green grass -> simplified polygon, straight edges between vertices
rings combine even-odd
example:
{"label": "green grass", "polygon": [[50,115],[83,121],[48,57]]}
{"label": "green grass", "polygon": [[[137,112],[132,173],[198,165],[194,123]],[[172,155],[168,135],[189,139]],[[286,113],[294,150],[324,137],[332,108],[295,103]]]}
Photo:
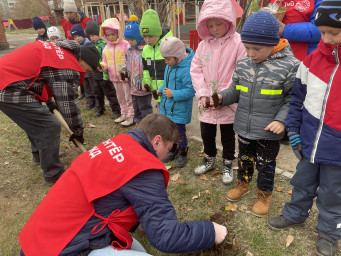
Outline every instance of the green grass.
{"label": "green grass", "polygon": [[[185,184],[180,184],[170,180],[168,188],[169,196],[177,212],[179,221],[206,220],[210,219],[227,226],[229,233],[223,244],[206,250],[192,253],[187,255],[203,256],[234,255],[247,255],[247,251],[254,255],[267,256],[316,255],[315,250],[317,210],[314,206],[304,228],[293,228],[279,232],[272,231],[267,226],[267,218],[259,218],[251,215],[251,209],[256,197],[256,173],[249,193],[236,203],[238,209],[234,212],[225,210],[225,206],[229,204],[225,197],[226,192],[234,185],[224,186],[221,182],[221,172],[212,172],[207,174],[207,181],[201,179],[193,174],[193,169],[202,161],[201,148],[201,143],[189,140],[189,162],[186,167],[181,169],[173,168],[169,169],[171,177],[178,173]],[[0,256],[7,256],[18,255],[20,249],[17,237],[20,231],[34,210],[49,190],[48,186],[43,185],[43,178],[40,168],[32,165],[30,145],[25,133],[13,122],[6,116],[0,111],[0,246]],[[111,120],[109,110],[100,118],[93,117],[93,111],[82,111],[85,128],[85,140],[87,149],[117,134],[128,131],[130,129],[120,127]],[[281,213],[284,203],[290,199],[288,192],[291,188],[289,180],[276,174],[275,187],[284,187],[281,192],[274,191],[269,216],[277,215]],[[81,152],[69,142],[64,129],[61,138],[61,150],[66,152],[67,156],[61,159],[65,166],[69,167],[71,163]],[[158,256],[169,255],[159,251],[151,246],[143,232],[138,230],[132,235],[143,244],[148,253]],[[286,247],[286,235],[294,235],[294,240],[290,246]],[[218,170],[221,166],[221,159],[217,158]],[[81,110],[85,107],[85,102],[81,100]],[[200,192],[200,197],[192,200],[193,196],[198,196]]]}
{"label": "green grass", "polygon": [[[36,30],[32,27],[33,28],[24,29],[12,30],[10,31],[6,30],[5,34],[37,34]],[[58,27],[60,30],[62,35],[64,34],[64,30],[63,30],[62,26],[58,26]]]}

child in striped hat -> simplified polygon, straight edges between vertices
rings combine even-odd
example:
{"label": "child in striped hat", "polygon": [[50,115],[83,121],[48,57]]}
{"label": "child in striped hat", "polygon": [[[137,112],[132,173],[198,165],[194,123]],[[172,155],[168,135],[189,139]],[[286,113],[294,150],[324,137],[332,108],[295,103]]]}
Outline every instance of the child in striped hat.
{"label": "child in striped hat", "polygon": [[341,93],[340,88],[341,76],[340,65],[341,47],[341,0],[325,0],[320,4],[315,17],[315,24],[321,32],[321,40],[316,50],[309,54],[300,64],[291,94],[292,100],[285,124],[294,153],[299,159],[295,174],[291,180],[293,187],[291,201],[286,203],[281,214],[268,220],[269,227],[276,230],[284,229],[294,226],[302,226],[308,217],[315,198],[318,211],[316,249],[319,255],[332,256],[336,255],[338,242],[341,238],[341,138]]}

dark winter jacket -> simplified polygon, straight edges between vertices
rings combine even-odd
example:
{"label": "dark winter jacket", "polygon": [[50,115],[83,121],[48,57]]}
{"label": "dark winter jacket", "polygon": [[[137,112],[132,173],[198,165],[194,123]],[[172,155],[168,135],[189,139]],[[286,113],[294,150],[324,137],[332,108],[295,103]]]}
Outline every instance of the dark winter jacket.
{"label": "dark winter jacket", "polygon": [[[161,170],[147,170],[137,175],[127,183],[117,190],[101,198],[94,200],[94,208],[96,213],[102,216],[108,216],[114,209],[125,209],[131,205],[139,218],[142,227],[151,244],[161,251],[169,253],[181,253],[204,249],[213,246],[215,238],[215,233],[213,225],[211,221],[178,222],[174,208],[168,198],[163,174]],[[80,251],[87,253],[96,248],[101,248],[110,244],[112,240],[116,239],[111,231],[107,226],[97,234],[91,234],[91,229],[99,223],[99,219],[93,215],[63,250],[60,255],[65,256],[79,255]],[[126,133],[131,136],[144,148],[156,157],[155,151],[145,135],[141,130],[134,129]]]}
{"label": "dark winter jacket", "polygon": [[38,35],[36,39],[36,42],[38,40],[45,41],[49,41],[49,39],[47,33],[47,29],[45,29],[45,31],[44,35]]}
{"label": "dark winter jacket", "polygon": [[250,57],[244,57],[238,61],[233,76],[233,86],[219,93],[223,96],[222,106],[228,105],[234,103],[238,103],[238,106],[235,117],[234,128],[235,132],[245,138],[253,140],[267,139],[274,140],[279,140],[285,133],[277,134],[264,129],[272,122],[275,121],[285,122],[289,108],[291,90],[295,77],[299,62],[294,56],[286,40],[283,38],[277,48],[281,47],[282,49],[270,55],[267,59],[260,63],[255,63]]}
{"label": "dark winter jacket", "polygon": [[[187,124],[191,122],[193,99],[195,92],[192,84],[192,80],[190,74],[190,70],[191,62],[194,56],[193,50],[189,48],[186,49],[188,56],[178,64],[172,67],[167,65],[165,72],[164,79],[164,84],[159,90],[161,91],[162,95],[160,107],[160,113],[165,115],[177,124]],[[164,88],[168,88],[173,90],[173,97],[168,98],[163,94]]]}

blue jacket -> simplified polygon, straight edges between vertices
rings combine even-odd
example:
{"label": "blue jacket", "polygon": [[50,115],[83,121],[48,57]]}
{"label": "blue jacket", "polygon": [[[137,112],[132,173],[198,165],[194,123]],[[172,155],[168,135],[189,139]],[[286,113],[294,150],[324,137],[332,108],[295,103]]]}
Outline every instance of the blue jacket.
{"label": "blue jacket", "polygon": [[299,67],[291,94],[292,101],[290,104],[290,108],[285,125],[288,132],[297,132],[301,134],[302,148],[302,153],[305,158],[310,160],[311,163],[330,164],[341,166],[341,92],[340,88],[341,78],[341,71],[340,67],[341,57],[341,46],[337,45],[325,44],[321,41],[318,48],[305,58]]}
{"label": "blue jacket", "polygon": [[[150,243],[160,251],[170,253],[182,253],[205,249],[213,246],[215,238],[215,232],[212,222],[208,221],[178,222],[175,210],[168,198],[163,174],[161,170],[146,170],[136,176],[116,191],[94,201],[95,212],[104,217],[108,217],[113,210],[118,209],[123,210],[132,205],[138,217],[141,225]],[[101,248],[107,246],[115,238],[111,230],[107,226],[97,234],[91,234],[91,229],[101,221],[93,215],[63,250],[59,256],[68,256],[79,255],[79,252],[89,252],[95,248]],[[152,146],[143,132],[138,129],[134,129],[126,133],[135,139],[143,147],[156,157],[156,153]]]}
{"label": "blue jacket", "polygon": [[[163,86],[158,89],[162,92],[160,107],[160,113],[165,115],[171,119],[174,123],[179,124],[187,124],[191,122],[192,108],[193,98],[195,94],[195,91],[192,84],[192,80],[190,74],[190,70],[191,62],[194,56],[193,50],[187,47],[186,49],[188,56],[178,64],[172,67],[167,65],[164,76],[164,82]],[[173,89],[173,98],[167,98],[163,93],[165,88]]]}

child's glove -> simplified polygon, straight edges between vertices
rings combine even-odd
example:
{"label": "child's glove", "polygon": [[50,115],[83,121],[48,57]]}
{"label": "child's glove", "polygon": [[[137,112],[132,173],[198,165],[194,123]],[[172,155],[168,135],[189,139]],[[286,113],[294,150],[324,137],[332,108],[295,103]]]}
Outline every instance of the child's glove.
{"label": "child's glove", "polygon": [[302,146],[300,136],[300,134],[296,132],[288,132],[288,134],[287,134],[294,153],[296,157],[300,160],[302,159],[302,155],[301,150],[302,152]]}

